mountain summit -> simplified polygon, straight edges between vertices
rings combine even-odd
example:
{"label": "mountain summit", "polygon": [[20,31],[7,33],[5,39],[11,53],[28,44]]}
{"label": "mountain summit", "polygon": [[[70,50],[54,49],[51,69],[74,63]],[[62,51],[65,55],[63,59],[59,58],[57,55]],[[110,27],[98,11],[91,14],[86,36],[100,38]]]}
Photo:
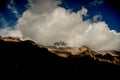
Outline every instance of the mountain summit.
{"label": "mountain summit", "polygon": [[[80,48],[64,47],[64,48],[52,46],[44,46],[38,45],[34,42],[30,40],[22,40],[16,37],[0,37],[0,73],[2,74],[1,77],[7,78],[5,77],[13,78],[17,77],[18,79],[21,78],[21,79],[28,78],[38,78],[40,79],[44,78],[44,79],[48,77],[46,76],[50,76],[50,78],[55,78],[55,77],[64,79],[63,78],[67,77],[68,79],[72,77],[77,76],[74,78],[79,78],[79,79],[83,78],[86,79],[86,76],[93,76],[89,79],[96,79],[94,76],[98,77],[99,79],[103,79],[116,80],[120,79],[119,77],[120,71],[120,53],[117,51],[102,51],[96,52],[85,46],[84,46]],[[42,77],[45,76],[47,77]]]}

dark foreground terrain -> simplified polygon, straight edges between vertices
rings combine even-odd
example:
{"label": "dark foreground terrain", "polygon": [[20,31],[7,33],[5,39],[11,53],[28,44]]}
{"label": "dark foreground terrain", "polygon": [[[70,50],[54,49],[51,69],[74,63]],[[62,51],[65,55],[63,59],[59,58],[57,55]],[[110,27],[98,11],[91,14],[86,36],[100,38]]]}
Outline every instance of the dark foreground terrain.
{"label": "dark foreground terrain", "polygon": [[[20,79],[36,79],[34,78],[40,79],[44,79],[42,80],[49,79],[63,79],[61,80],[68,78],[66,79],[70,79],[74,78],[74,80],[78,79],[79,80],[84,80],[88,79],[93,80],[120,80],[120,65],[107,63],[108,62],[100,62],[99,60],[95,60],[89,56],[80,57],[76,56],[71,56],[67,58],[60,57],[55,54],[52,53],[45,48],[41,48],[33,42],[29,40],[23,41],[7,41],[0,39],[0,78],[5,78],[13,79],[13,78],[17,80]],[[0,79],[1,80],[3,79]]]}

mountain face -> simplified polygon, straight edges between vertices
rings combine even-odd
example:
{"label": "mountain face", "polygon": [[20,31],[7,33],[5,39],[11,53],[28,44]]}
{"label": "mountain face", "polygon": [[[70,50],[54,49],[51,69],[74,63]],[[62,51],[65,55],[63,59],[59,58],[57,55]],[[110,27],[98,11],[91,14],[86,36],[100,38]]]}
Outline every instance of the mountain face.
{"label": "mountain face", "polygon": [[116,65],[120,65],[120,52],[112,50],[113,51],[102,51],[96,52],[92,50],[85,46],[84,46],[80,48],[62,48],[64,49],[58,48],[49,48],[48,46],[48,50],[53,53],[59,56],[67,58],[71,58],[72,56],[72,58],[77,57],[82,57],[80,58],[84,57],[83,58],[87,56],[95,60],[96,61],[107,63],[116,64]]}
{"label": "mountain face", "polygon": [[80,79],[84,80],[88,78],[94,80],[99,79],[120,80],[119,76],[120,72],[120,53],[117,51],[106,51],[96,52],[92,50],[85,46],[84,46],[80,48],[64,48],[46,47],[38,45],[34,42],[29,40],[25,40],[23,41],[16,37],[0,37],[0,72],[1,76],[0,78],[9,78],[14,79],[12,78],[19,79],[29,79],[33,78],[44,79],[50,78],[48,79],[65,79],[65,78],[69,79],[73,78],[76,79]]}

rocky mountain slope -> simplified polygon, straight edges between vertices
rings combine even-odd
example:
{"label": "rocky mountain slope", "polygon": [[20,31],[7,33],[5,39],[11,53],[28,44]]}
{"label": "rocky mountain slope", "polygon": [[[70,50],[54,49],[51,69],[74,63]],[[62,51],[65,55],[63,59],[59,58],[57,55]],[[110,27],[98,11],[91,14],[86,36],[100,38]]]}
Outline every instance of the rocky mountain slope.
{"label": "rocky mountain slope", "polygon": [[120,52],[114,50],[108,51],[102,51],[96,52],[92,50],[85,46],[84,46],[80,48],[66,48],[62,49],[58,48],[52,48],[48,47],[48,50],[53,53],[58,55],[59,56],[66,58],[75,57],[83,57],[88,56],[94,59],[95,60],[97,60],[101,62],[104,62],[113,64],[120,65]]}
{"label": "rocky mountain slope", "polygon": [[47,79],[47,78],[51,79],[55,78],[56,79],[60,78],[64,79],[65,78],[69,79],[73,77],[75,80],[75,78],[84,80],[88,78],[89,75],[89,79],[94,79],[92,80],[100,79],[119,80],[120,68],[120,53],[117,51],[106,51],[96,52],[92,50],[85,46],[84,46],[80,48],[64,48],[48,47],[44,47],[36,44],[35,42],[28,40],[23,41],[16,37],[0,37],[0,72],[1,76],[0,78],[4,77],[5,78],[10,77],[8,78],[22,79],[27,78],[32,78]]}

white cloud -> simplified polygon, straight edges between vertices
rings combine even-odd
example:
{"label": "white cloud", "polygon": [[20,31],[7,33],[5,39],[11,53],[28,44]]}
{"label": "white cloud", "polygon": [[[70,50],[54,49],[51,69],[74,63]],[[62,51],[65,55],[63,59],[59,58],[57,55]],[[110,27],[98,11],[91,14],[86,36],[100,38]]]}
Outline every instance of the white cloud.
{"label": "white cloud", "polygon": [[8,28],[10,27],[6,27],[1,29],[0,30],[0,35],[4,36],[5,37],[9,36],[13,36],[22,38],[22,34],[20,30],[16,29]]}
{"label": "white cloud", "polygon": [[46,13],[51,12],[56,8],[57,8],[57,5],[61,3],[60,0],[29,0],[29,4],[31,5],[31,8],[28,10],[32,12],[30,13],[35,13],[48,12]]}
{"label": "white cloud", "polygon": [[101,50],[112,50],[112,49],[120,51],[119,46],[120,48],[120,34],[113,30],[110,30],[108,26],[105,22],[99,21],[98,22],[98,18],[102,16],[95,15],[94,18],[97,22],[93,23],[92,23],[90,19],[83,21],[83,15],[87,15],[87,9],[83,7],[83,8],[76,13],[74,12],[72,12],[61,7],[57,6],[60,2],[56,0],[30,0],[30,3],[31,7],[23,13],[22,17],[19,19],[17,24],[16,27],[20,29],[22,33],[24,38],[29,38],[33,40],[38,43],[48,45],[52,45],[54,42],[62,40],[63,41],[67,42],[69,46],[76,47],[80,47],[84,45],[85,45],[96,51]]}
{"label": "white cloud", "polygon": [[10,4],[7,5],[8,9],[9,9],[14,13],[17,18],[21,17],[20,16],[16,8],[15,9],[15,5],[14,0],[10,0]]}
{"label": "white cloud", "polygon": [[90,4],[90,5],[97,6],[98,6],[104,3],[104,1],[102,0],[93,0]]}

